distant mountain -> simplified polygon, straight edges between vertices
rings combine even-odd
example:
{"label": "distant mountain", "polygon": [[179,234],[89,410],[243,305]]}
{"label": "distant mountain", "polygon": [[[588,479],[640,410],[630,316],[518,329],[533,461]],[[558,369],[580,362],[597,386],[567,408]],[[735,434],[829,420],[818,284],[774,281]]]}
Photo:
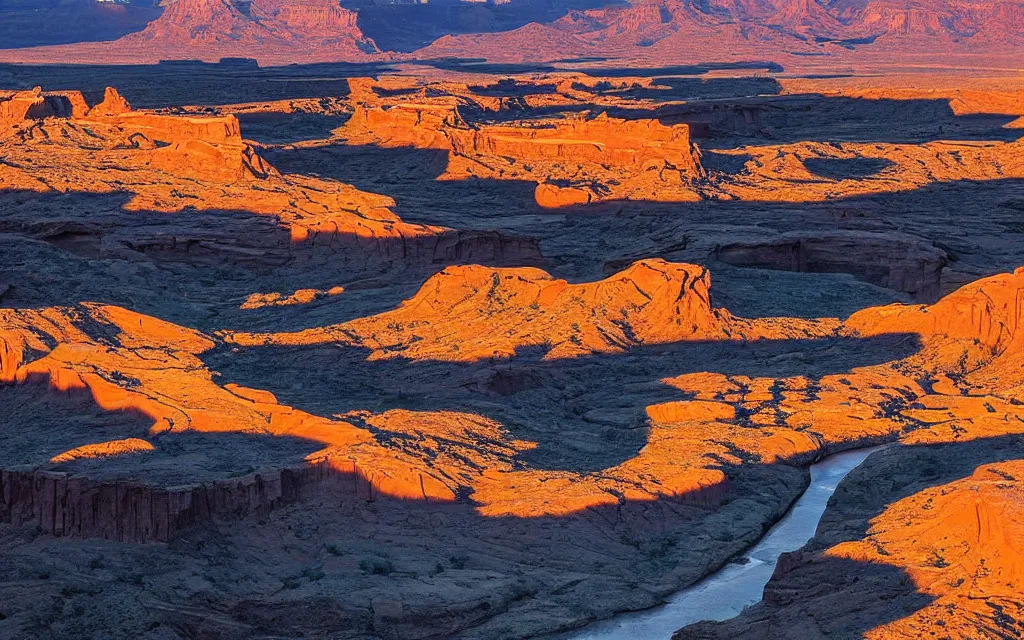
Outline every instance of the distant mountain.
{"label": "distant mountain", "polygon": [[120,42],[128,47],[145,44],[166,52],[176,51],[218,49],[228,47],[231,55],[253,55],[285,49],[296,49],[307,52],[327,51],[343,59],[364,57],[380,53],[375,43],[364,36],[357,25],[357,13],[341,7],[330,0],[178,0],[166,8],[162,15],[140,32],[123,37]]}
{"label": "distant mountain", "polygon": [[[363,16],[333,0],[177,0],[166,4],[162,14],[137,32],[126,35],[112,44],[79,44],[59,51],[81,62],[150,62],[172,58],[253,57],[264,63],[391,60],[453,57],[512,62],[537,62],[586,57],[615,58],[651,65],[746,60],[771,60],[784,56],[824,56],[856,50],[882,53],[926,54],[983,53],[996,51],[1011,60],[1017,51],[1024,59],[1024,0],[638,0],[585,9],[600,0],[513,0],[507,3],[460,3],[453,0],[437,0],[428,11],[423,4],[394,4],[383,8],[370,0],[355,0],[370,16],[366,21],[402,54],[384,50],[362,30]],[[25,4],[50,2],[55,5],[137,7],[90,0],[0,0],[0,19],[14,1]],[[0,60],[44,62],[55,60],[56,50],[45,48],[0,54]],[[523,24],[515,16],[537,16],[538,21]],[[441,34],[426,47],[415,46]]]}
{"label": "distant mountain", "polygon": [[639,0],[627,6],[568,12],[566,16],[547,25],[531,24],[510,32],[443,37],[415,54],[419,57],[451,56],[462,57],[479,56],[508,61],[538,61],[585,55],[642,58],[653,61],[706,61],[786,52],[799,54],[888,44],[937,50],[959,47],[980,52],[996,48],[1019,48],[1024,60],[1024,0],[837,0],[822,2],[815,0]]}

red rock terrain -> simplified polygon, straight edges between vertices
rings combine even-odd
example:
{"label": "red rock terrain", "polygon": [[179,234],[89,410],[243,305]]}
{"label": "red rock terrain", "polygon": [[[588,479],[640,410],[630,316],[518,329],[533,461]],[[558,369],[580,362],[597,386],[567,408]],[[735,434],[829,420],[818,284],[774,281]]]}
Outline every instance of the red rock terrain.
{"label": "red rock terrain", "polygon": [[[625,5],[583,10],[567,9],[562,17],[549,23],[530,22],[512,31],[443,35],[427,46],[400,57],[411,60],[447,58],[484,58],[495,61],[538,62],[593,57],[627,60],[643,66],[769,60],[798,68],[816,65],[805,56],[826,56],[829,64],[890,65],[893,52],[934,66],[927,56],[942,53],[948,57],[938,66],[959,63],[966,66],[996,64],[1009,69],[1023,44],[1024,5],[1016,0],[984,2],[879,0],[833,3],[827,6],[812,1],[695,3],[684,0],[643,0]],[[199,59],[213,61],[223,57],[252,57],[267,63],[388,60],[395,54],[384,54],[357,26],[357,13],[328,0],[278,1],[177,0],[141,31],[129,34],[114,42],[84,43],[9,51],[2,60],[45,63],[57,54],[88,63],[152,63],[164,59]],[[428,13],[408,11],[407,29],[435,36],[444,27],[432,23]]]}
{"label": "red rock terrain", "polygon": [[[766,93],[764,79],[598,78],[556,73],[549,76],[351,79],[348,94],[135,110],[119,92],[11,91],[0,101],[0,405],[9,408],[0,441],[0,635],[31,638],[181,637],[540,638],[622,611],[649,607],[739,555],[778,520],[808,484],[807,466],[825,455],[871,444],[895,443],[844,483],[809,548],[784,558],[762,604],[732,622],[681,630],[682,637],[914,637],[940,631],[962,638],[1016,633],[1017,441],[1024,432],[1022,173],[1012,91],[873,93],[851,81],[838,96],[808,92],[814,78]],[[658,35],[664,14],[634,8],[620,17],[635,29]],[[307,38],[320,22],[262,6]],[[806,34],[824,24],[820,7],[807,5]]]}
{"label": "red rock terrain", "polygon": [[654,64],[755,59],[793,60],[785,54],[816,52],[842,58],[857,59],[842,52],[855,46],[908,53],[922,50],[957,50],[975,53],[1017,51],[1023,45],[1020,27],[1024,6],[1018,2],[966,3],[938,1],[914,2],[839,2],[827,7],[815,2],[717,3],[706,5],[675,0],[651,0],[626,6],[574,12],[550,25],[531,24],[509,33],[442,37],[418,54],[422,57],[482,55],[495,60],[540,61],[579,56],[607,56],[628,58],[646,66]]}
{"label": "red rock terrain", "polygon": [[37,51],[44,56],[64,50],[80,60],[95,57],[96,62],[108,62],[114,59],[136,63],[154,63],[164,59],[201,59],[215,61],[224,57],[249,57],[270,61],[293,60],[316,61],[339,60],[365,60],[379,57],[380,52],[373,40],[364,36],[356,24],[356,13],[328,0],[263,0],[255,2],[231,2],[227,0],[178,0],[168,4],[162,14],[138,32],[129,34],[112,43],[84,43],[41,48],[11,55],[28,59]]}
{"label": "red rock terrain", "polygon": [[698,197],[692,181],[704,177],[697,150],[692,146],[687,125],[667,127],[654,120],[626,121],[602,114],[594,118],[563,121],[516,123],[499,126],[469,127],[462,120],[456,105],[448,103],[419,104],[402,102],[392,106],[359,107],[339,135],[351,144],[377,144],[447,150],[447,170],[440,179],[464,180],[468,177],[536,181],[536,201],[543,207],[571,206],[606,200],[694,200]]}
{"label": "red rock terrain", "polygon": [[[280,241],[238,238],[215,241],[157,232],[154,236],[141,229],[122,229],[123,236],[105,235],[98,246],[99,257],[154,252],[194,258],[202,253],[214,260],[260,264],[302,260],[319,247],[336,247],[340,253],[352,250],[389,262],[397,252],[406,260],[418,253],[427,264],[452,251],[517,251],[494,235],[478,237],[429,226],[405,224],[386,208],[393,202],[387,197],[361,192],[347,184],[279,174],[241,137],[236,117],[171,116],[133,111],[115,91],[109,89],[103,101],[87,110],[81,94],[48,96],[37,90],[17,94],[0,104],[6,128],[0,130],[0,144],[7,156],[0,170],[0,188],[38,192],[117,193],[131,194],[124,206],[125,211],[244,210],[268,217],[286,232]],[[39,231],[50,236],[65,231],[59,222]],[[112,164],[118,166],[118,173],[107,171]]]}
{"label": "red rock terrain", "polygon": [[169,49],[184,52],[193,47],[206,51],[221,49],[234,55],[244,55],[247,50],[259,55],[271,54],[280,49],[295,45],[330,51],[341,60],[378,53],[375,43],[363,36],[356,25],[356,14],[332,3],[313,0],[245,2],[237,5],[225,0],[179,0],[169,6],[160,18],[151,23],[140,33],[127,36],[121,43],[126,47],[155,46],[165,52]]}

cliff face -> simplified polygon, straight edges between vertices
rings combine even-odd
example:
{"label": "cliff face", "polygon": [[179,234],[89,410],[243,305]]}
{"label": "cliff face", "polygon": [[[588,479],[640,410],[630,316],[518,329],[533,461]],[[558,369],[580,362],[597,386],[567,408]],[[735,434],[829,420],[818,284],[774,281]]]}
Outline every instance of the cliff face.
{"label": "cliff face", "polygon": [[937,300],[941,292],[941,276],[943,267],[950,261],[949,255],[931,244],[910,236],[847,231],[822,234],[794,232],[763,242],[741,242],[716,247],[715,257],[725,263],[739,266],[817,273],[848,273],[873,284],[908,293],[918,300],[928,303]]}
{"label": "cliff face", "polygon": [[[691,142],[688,124],[665,125],[654,119],[623,120],[602,114],[573,120],[537,120],[509,125],[484,124],[473,126],[466,124],[458,110],[467,101],[458,97],[387,99],[359,94],[353,117],[335,133],[351,144],[372,144],[392,147],[407,146],[448,151],[447,169],[441,180],[459,180],[471,177],[510,180],[529,180],[537,182],[535,200],[543,207],[557,207],[620,199],[690,201],[698,199],[698,184],[706,177],[697,147]],[[500,103],[491,106],[496,110],[503,108]]]}
{"label": "cliff face", "polygon": [[228,520],[254,515],[265,515],[275,508],[323,492],[372,498],[374,489],[353,469],[350,473],[337,472],[328,465],[320,463],[301,467],[264,472],[240,478],[181,487],[163,488],[132,481],[99,481],[81,475],[54,471],[0,471],[0,521],[16,526],[35,526],[47,534],[59,537],[94,538],[133,543],[167,542],[189,527],[214,520]]}
{"label": "cliff face", "polygon": [[69,118],[74,117],[84,117],[90,109],[80,91],[43,92],[39,86],[29,91],[17,92],[5,99],[0,99],[0,139],[12,128],[22,125],[26,122],[51,117]]}
{"label": "cliff face", "polygon": [[419,148],[449,149],[451,145],[447,131],[466,126],[458,111],[458,104],[453,101],[413,102],[376,106],[357,104],[352,115],[343,128],[344,136],[357,139],[364,137],[384,146],[408,146]]}
{"label": "cliff face", "polygon": [[850,49],[912,52],[920,49],[969,53],[1013,51],[1022,44],[1021,16],[1024,4],[1016,0],[979,3],[932,0],[910,3],[889,1],[819,3],[813,0],[748,2],[737,0],[721,2],[692,2],[684,0],[647,0],[629,5],[571,12],[551,24],[531,24],[506,33],[445,36],[419,52],[422,56],[484,55],[493,60],[539,61],[571,56],[639,57],[664,62],[686,62],[734,59],[738,56],[782,58],[787,52],[814,53],[847,56]]}
{"label": "cliff face", "polygon": [[309,57],[325,51],[341,59],[360,59],[380,52],[373,41],[363,35],[356,24],[357,13],[343,8],[329,0],[298,0],[294,1],[264,0],[233,2],[229,0],[178,0],[141,32],[126,36],[118,42],[125,47],[149,46],[164,57],[180,57],[191,51],[191,56],[246,56],[258,59],[282,53],[290,48],[305,48]]}
{"label": "cliff face", "polygon": [[698,177],[703,173],[690,141],[688,125],[665,126],[656,120],[625,120],[610,118],[603,114],[594,119],[554,123],[553,125],[532,128],[520,127],[486,127],[471,133],[456,130],[452,134],[452,148],[455,153],[466,156],[482,155],[509,156],[523,160],[556,161],[568,164],[573,162],[605,164],[633,171],[642,171],[650,166],[658,168],[667,164],[689,176]]}

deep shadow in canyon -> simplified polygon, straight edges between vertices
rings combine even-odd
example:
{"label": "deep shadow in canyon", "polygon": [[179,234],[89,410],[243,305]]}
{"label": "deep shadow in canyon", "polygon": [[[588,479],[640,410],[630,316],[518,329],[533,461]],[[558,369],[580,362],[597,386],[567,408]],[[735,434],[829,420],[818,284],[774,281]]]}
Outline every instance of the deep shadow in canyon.
{"label": "deep shadow in canyon", "polygon": [[[261,435],[257,433],[216,433],[189,431],[150,433],[153,419],[134,410],[107,411],[99,408],[88,389],[58,391],[45,379],[33,379],[23,384],[0,385],[0,404],[10,408],[0,433],[0,467],[6,469],[47,467],[59,472],[85,475],[91,478],[143,483],[155,486],[171,486],[239,477],[259,470],[301,465],[307,456],[323,448],[323,444],[293,437]],[[85,445],[127,439],[142,439],[154,445],[154,450],[110,456],[89,457],[53,464],[50,459]]]}
{"label": "deep shadow in canyon", "polygon": [[[431,361],[413,362],[399,358],[369,360],[369,350],[332,344],[219,349],[202,356],[220,382],[270,390],[283,403],[317,415],[360,421],[359,411],[383,412],[390,409],[466,412],[485,416],[502,424],[514,438],[539,443],[520,458],[529,467],[585,473],[598,472],[633,458],[646,442],[646,405],[688,399],[685,393],[657,381],[664,378],[705,371],[733,376],[805,376],[811,379],[908,357],[921,348],[917,334],[894,334],[869,338],[832,338],[800,340],[712,341],[697,340],[657,345],[636,345],[619,354],[598,354],[544,361],[545,348],[531,348],[511,359],[461,363]],[[377,438],[391,447],[417,447],[414,437],[374,430]],[[781,401],[781,395],[765,404],[769,407]]]}
{"label": "deep shadow in canyon", "polygon": [[[5,214],[0,224],[0,241],[8,257],[0,273],[0,307],[39,307],[93,301],[117,304],[204,330],[226,328],[292,330],[315,323],[322,326],[389,309],[411,295],[428,276],[450,264],[472,263],[493,266],[536,266],[573,282],[601,279],[635,260],[654,257],[708,265],[713,274],[712,294],[719,304],[742,316],[844,317],[857,309],[901,299],[879,288],[869,297],[818,296],[802,275],[723,266],[713,261],[714,248],[745,233],[782,233],[796,226],[810,231],[861,230],[884,234],[896,231],[936,243],[954,259],[942,274],[967,272],[943,286],[947,291],[964,282],[1024,265],[1019,212],[1014,203],[1024,199],[1024,180],[931,184],[918,190],[810,204],[742,202],[661,203],[630,201],[548,210],[537,208],[530,183],[486,180],[436,181],[444,158],[435,151],[422,151],[407,159],[404,149],[334,147],[320,150],[275,152],[272,157],[284,171],[320,172],[396,198],[395,210],[405,221],[439,224],[455,229],[441,242],[434,236],[425,236],[422,246],[380,238],[371,242],[329,233],[309,242],[293,243],[287,228],[271,215],[187,209],[173,213],[124,211],[131,194],[46,194],[16,191],[0,192]],[[255,292],[290,292],[302,288],[328,288],[342,284],[352,293],[318,305],[316,313],[303,306],[272,309],[258,314],[222,308],[224,299],[242,301]],[[953,237],[944,231],[949,223],[963,230]],[[773,296],[763,296],[764,287],[775,288]]]}
{"label": "deep shadow in canyon", "polygon": [[[331,531],[327,536],[301,537],[292,542],[291,565],[294,595],[286,604],[252,600],[209,617],[196,627],[182,621],[176,607],[151,608],[140,616],[145,625],[154,621],[207,634],[248,637],[267,624],[279,625],[286,633],[319,633],[337,625],[390,638],[405,637],[414,627],[430,638],[449,637],[455,627],[466,633],[506,607],[545,602],[550,606],[567,594],[585,599],[602,585],[617,587],[624,579],[615,567],[596,564],[609,545],[635,560],[632,568],[642,581],[670,568],[701,544],[697,527],[714,510],[730,511],[731,496],[796,481],[795,469],[781,464],[765,465],[750,461],[736,467],[722,467],[733,484],[729,493],[708,503],[708,496],[666,498],[655,503],[626,503],[562,517],[481,517],[467,504],[409,502],[380,495],[359,496],[348,490],[353,481],[343,473],[264,514],[239,522],[226,514],[188,529],[170,548],[187,558],[194,572],[211,570],[233,576],[264,547],[251,543],[280,528],[298,525]],[[870,460],[840,485],[816,537],[805,550],[814,552],[842,541],[863,538],[868,522],[897,500],[925,489],[966,477],[980,464],[1020,458],[1020,436],[1002,436],[951,444],[898,447],[884,452],[885,462]],[[809,582],[799,566],[768,586],[767,595],[774,605],[805,601],[829,605],[831,627],[853,637],[927,607],[934,599],[918,591],[901,568],[827,557],[816,562]],[[461,612],[456,625],[451,615],[390,620],[386,628],[358,604],[343,605],[327,593],[352,579],[387,589],[412,577],[432,575],[434,580],[468,580],[494,563],[511,563],[522,574],[515,589],[477,594],[482,603]],[[162,574],[175,575],[176,565],[135,564],[145,580],[121,578],[114,584],[101,576],[89,590],[67,592],[70,599],[123,597],[135,589],[175,601],[169,593],[160,595]],[[163,548],[125,544],[108,548],[102,569],[129,571],[136,551],[163,556]],[[716,530],[711,570],[757,539]],[[352,512],[373,514],[373,547],[353,542],[368,525],[338,526]],[[533,546],[535,561],[525,561],[480,540],[513,540]],[[767,619],[739,639],[765,638],[780,624],[793,624],[793,619]],[[559,590],[547,578],[572,565],[579,581]],[[351,559],[357,578],[322,563],[336,554]],[[597,602],[571,604],[594,619],[610,613]],[[595,536],[602,541],[587,551],[564,543],[580,536]],[[16,549],[2,561],[14,581],[21,579]],[[226,434],[196,434],[209,447],[223,446]],[[315,606],[322,613],[314,618],[285,614]],[[19,615],[10,599],[0,609],[7,617]],[[406,535],[416,535],[417,555],[407,551]],[[101,567],[94,551],[79,559]],[[816,576],[831,575],[827,594]],[[48,616],[41,614],[35,622],[43,634]],[[51,570],[52,557],[36,568],[36,572]],[[264,563],[255,563],[246,574],[252,578]],[[693,632],[716,626],[702,622]],[[552,530],[562,531],[565,537],[552,538]],[[764,604],[750,612],[761,617]],[[116,465],[127,461],[111,459],[103,462]],[[38,393],[30,387],[15,393]],[[206,605],[193,603],[194,612]],[[696,576],[690,568],[682,575]],[[614,544],[606,535],[615,532]]]}

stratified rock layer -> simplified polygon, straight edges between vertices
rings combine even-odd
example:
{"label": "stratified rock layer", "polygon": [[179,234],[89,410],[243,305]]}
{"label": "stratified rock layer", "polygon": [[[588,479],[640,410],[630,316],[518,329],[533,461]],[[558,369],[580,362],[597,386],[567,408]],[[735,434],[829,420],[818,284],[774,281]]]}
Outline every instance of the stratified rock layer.
{"label": "stratified rock layer", "polygon": [[369,95],[365,89],[354,93],[362,103],[356,105],[353,117],[336,133],[350,144],[372,144],[391,147],[407,146],[448,151],[447,169],[441,180],[461,180],[469,178],[537,181],[536,200],[543,207],[556,207],[617,199],[684,201],[698,200],[696,182],[704,177],[699,152],[691,142],[688,124],[667,126],[654,119],[630,120],[609,117],[604,113],[588,118],[513,123],[508,125],[467,125],[459,112],[460,99],[445,97],[423,100],[383,101]]}

